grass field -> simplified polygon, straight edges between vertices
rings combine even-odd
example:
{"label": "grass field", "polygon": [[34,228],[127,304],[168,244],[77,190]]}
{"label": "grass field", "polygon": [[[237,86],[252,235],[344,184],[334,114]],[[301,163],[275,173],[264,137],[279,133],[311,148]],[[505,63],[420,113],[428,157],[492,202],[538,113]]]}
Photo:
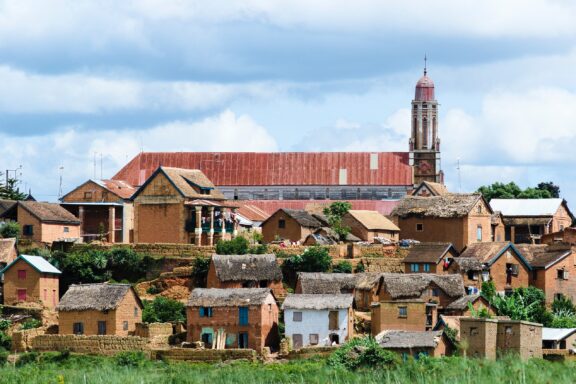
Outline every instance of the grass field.
{"label": "grass field", "polygon": [[555,384],[576,382],[576,363],[553,363],[542,360],[533,360],[523,363],[516,358],[510,357],[494,362],[479,360],[458,358],[426,359],[417,362],[411,361],[386,370],[367,370],[356,372],[349,372],[328,367],[323,360],[294,361],[284,364],[261,364],[242,362],[215,365],[143,361],[134,366],[121,366],[115,359],[102,357],[71,356],[61,361],[30,363],[20,367],[8,364],[0,369],[0,383],[38,384],[55,383],[74,383],[83,384],[104,383],[108,384],[181,383],[241,383],[245,384],[258,383],[451,383],[491,384],[506,383],[551,383]]}

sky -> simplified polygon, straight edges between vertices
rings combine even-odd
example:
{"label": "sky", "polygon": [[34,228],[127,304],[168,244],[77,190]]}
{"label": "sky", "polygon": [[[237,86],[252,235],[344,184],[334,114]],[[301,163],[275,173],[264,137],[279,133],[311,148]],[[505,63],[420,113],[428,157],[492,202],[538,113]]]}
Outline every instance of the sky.
{"label": "sky", "polygon": [[534,186],[541,181],[555,181],[568,201],[576,202],[576,169],[572,162],[576,139],[576,2],[570,0],[400,1],[378,0],[332,1],[322,0],[136,0],[0,0],[0,171],[17,170],[21,188],[41,200],[56,201],[60,190],[60,175],[64,194],[89,178],[109,178],[140,151],[407,151],[410,128],[409,112],[415,84],[422,74],[424,54],[428,56],[428,73],[436,85],[436,97],[440,104],[439,132],[446,183],[450,190],[467,192],[496,181],[514,181],[522,187]]}

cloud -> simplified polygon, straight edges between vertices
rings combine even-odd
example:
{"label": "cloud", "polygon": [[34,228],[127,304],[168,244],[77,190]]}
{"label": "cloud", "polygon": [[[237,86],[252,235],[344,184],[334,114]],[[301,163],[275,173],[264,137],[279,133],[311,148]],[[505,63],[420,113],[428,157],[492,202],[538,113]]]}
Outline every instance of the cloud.
{"label": "cloud", "polygon": [[247,115],[236,115],[233,111],[227,110],[219,114],[200,121],[174,121],[149,128],[121,131],[86,131],[78,127],[63,127],[61,131],[26,137],[0,135],[4,149],[0,155],[0,163],[11,169],[23,166],[23,183],[19,186],[23,189],[31,188],[34,195],[41,200],[56,200],[58,188],[58,167],[64,166],[64,191],[70,190],[89,178],[110,177],[142,149],[148,151],[278,151],[277,143],[267,130]]}

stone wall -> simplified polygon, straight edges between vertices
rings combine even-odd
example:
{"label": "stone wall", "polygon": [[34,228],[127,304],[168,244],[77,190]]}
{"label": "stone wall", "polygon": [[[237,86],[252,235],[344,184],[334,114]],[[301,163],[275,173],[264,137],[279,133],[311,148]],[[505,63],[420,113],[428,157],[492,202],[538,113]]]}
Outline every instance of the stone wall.
{"label": "stone wall", "polygon": [[12,332],[12,339],[11,352],[22,352],[30,350],[32,344],[32,340],[38,336],[45,333],[45,328],[35,328],[32,329],[17,331]]}
{"label": "stone wall", "polygon": [[215,247],[205,246],[197,246],[193,244],[160,243],[159,243],[139,243],[135,244],[83,244],[75,245],[72,249],[72,251],[85,249],[85,248],[94,249],[109,249],[115,247],[122,247],[131,248],[137,252],[142,253],[149,254],[154,257],[165,257],[169,258],[176,257],[188,258],[203,257],[208,257],[215,253]]}
{"label": "stone wall", "polygon": [[124,336],[92,336],[70,335],[39,335],[32,340],[32,349],[36,351],[55,351],[68,350],[75,353],[107,355],[112,355],[122,351],[146,350],[148,340],[140,337]]}
{"label": "stone wall", "polygon": [[[282,247],[276,244],[268,244],[268,249],[269,253],[279,254],[284,255],[290,256],[299,255],[303,253],[308,246],[292,246]],[[345,257],[347,254],[347,246],[344,244],[340,245],[334,245],[326,246],[331,257],[336,258]]]}
{"label": "stone wall", "polygon": [[234,349],[214,350],[182,348],[174,348],[167,350],[153,350],[151,354],[152,358],[161,359],[181,361],[203,362],[212,363],[221,362],[231,360],[236,360],[243,359],[251,361],[256,361],[257,355],[255,350],[249,349]]}
{"label": "stone wall", "polygon": [[403,258],[370,258],[364,257],[360,260],[365,267],[365,272],[391,273],[403,273],[404,269]]}

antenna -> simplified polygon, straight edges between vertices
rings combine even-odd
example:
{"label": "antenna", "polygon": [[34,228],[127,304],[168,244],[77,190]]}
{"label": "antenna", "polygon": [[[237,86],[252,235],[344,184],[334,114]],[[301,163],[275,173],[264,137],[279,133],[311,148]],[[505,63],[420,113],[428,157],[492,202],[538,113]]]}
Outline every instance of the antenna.
{"label": "antenna", "polygon": [[457,161],[457,165],[458,179],[458,192],[461,193],[461,173],[460,160],[458,157]]}
{"label": "antenna", "polygon": [[93,178],[96,179],[96,152],[94,152],[93,155]]}
{"label": "antenna", "polygon": [[103,155],[104,154],[100,153],[100,178],[102,181],[103,177]]}
{"label": "antenna", "polygon": [[63,179],[63,172],[64,168],[62,164],[59,168],[59,184],[58,199],[60,199],[61,198],[63,193],[62,189]]}

